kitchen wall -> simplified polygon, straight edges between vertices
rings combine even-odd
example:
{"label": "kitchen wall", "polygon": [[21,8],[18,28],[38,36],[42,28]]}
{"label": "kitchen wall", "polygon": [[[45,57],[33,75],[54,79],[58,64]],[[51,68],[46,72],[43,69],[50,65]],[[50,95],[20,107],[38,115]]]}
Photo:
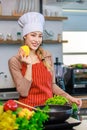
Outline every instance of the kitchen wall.
{"label": "kitchen wall", "polygon": [[[16,45],[10,44],[10,45],[2,43],[1,45],[0,43],[0,72],[4,72],[5,75],[7,75],[7,78],[3,78],[3,75],[0,75],[0,88],[5,87],[14,87],[14,84],[11,77],[8,67],[8,60],[9,58],[17,53],[18,49],[20,46],[20,44],[14,44]],[[17,38],[17,32],[22,31],[20,27],[18,25],[17,21],[0,21],[0,33],[3,33],[4,37],[5,40],[8,33],[12,34],[12,37],[15,41]],[[59,61],[63,62],[62,61],[62,44],[43,44],[43,48],[45,48],[45,49],[50,51],[52,54],[54,62],[55,61],[55,57],[59,57]],[[46,21],[46,24],[44,29],[47,29],[49,32],[52,31],[54,32],[54,38],[52,39],[57,39],[58,32],[62,32],[63,25],[62,23],[57,21],[54,22],[52,21],[53,22],[49,21],[51,22]],[[7,15],[10,14],[11,16],[12,10],[11,10],[12,8],[15,9],[14,8],[13,3],[14,2],[16,1],[11,1],[9,5],[8,4],[10,0],[4,0],[2,1],[3,3],[3,15]],[[9,6],[10,7],[11,7],[10,9],[9,11]]]}
{"label": "kitchen wall", "polygon": [[87,21],[86,23],[87,19],[87,10],[78,10],[80,11],[76,10],[78,11],[63,11],[63,15],[68,17],[68,19],[69,20],[65,21],[64,22],[63,30],[66,31],[66,30],[69,31],[87,31]]}

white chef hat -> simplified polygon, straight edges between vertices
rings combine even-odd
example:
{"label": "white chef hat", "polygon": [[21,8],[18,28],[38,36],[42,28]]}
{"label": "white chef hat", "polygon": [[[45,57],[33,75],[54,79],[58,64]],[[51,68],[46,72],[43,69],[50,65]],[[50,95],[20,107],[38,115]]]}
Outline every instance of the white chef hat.
{"label": "white chef hat", "polygon": [[30,12],[26,13],[20,17],[18,21],[19,25],[23,28],[23,36],[24,36],[29,33],[31,32],[38,31],[43,32],[43,28],[45,20],[44,21],[44,16],[41,14],[37,12]]}

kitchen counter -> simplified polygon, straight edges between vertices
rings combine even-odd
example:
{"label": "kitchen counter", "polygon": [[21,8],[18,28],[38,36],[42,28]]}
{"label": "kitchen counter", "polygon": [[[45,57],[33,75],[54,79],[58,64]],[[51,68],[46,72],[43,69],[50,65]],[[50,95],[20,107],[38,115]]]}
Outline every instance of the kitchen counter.
{"label": "kitchen counter", "polygon": [[74,128],[70,130],[87,130],[87,120],[83,120],[80,125],[79,125],[75,127],[72,127]]}

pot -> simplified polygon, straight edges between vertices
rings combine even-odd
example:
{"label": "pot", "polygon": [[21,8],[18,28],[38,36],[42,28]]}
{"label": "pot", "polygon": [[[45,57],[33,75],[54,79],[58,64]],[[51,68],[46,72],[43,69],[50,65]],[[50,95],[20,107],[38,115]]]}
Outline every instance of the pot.
{"label": "pot", "polygon": [[[50,111],[46,113],[49,115],[49,121],[48,119],[47,123],[55,122],[59,123],[57,122],[63,122],[71,116],[73,112],[72,107],[68,105],[49,105],[48,104],[49,108]],[[36,106],[38,107],[42,110],[46,105],[42,105],[40,106]]]}

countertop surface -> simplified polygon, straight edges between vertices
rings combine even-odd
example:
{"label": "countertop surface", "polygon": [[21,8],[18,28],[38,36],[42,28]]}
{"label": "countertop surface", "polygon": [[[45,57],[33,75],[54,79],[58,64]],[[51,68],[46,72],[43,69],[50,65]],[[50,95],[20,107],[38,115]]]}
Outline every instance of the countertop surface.
{"label": "countertop surface", "polygon": [[74,128],[70,130],[87,130],[87,120],[82,120],[80,125],[79,125],[75,127],[72,127]]}

